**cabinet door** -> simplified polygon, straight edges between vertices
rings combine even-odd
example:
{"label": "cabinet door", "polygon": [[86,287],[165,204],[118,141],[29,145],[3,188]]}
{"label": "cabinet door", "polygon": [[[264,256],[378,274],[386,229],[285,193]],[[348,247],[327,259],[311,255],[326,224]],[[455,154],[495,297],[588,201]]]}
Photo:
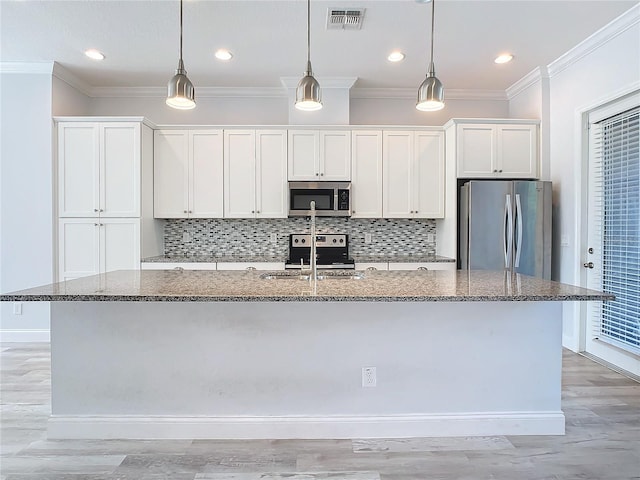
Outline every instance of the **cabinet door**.
{"label": "cabinet door", "polygon": [[134,123],[101,123],[100,128],[100,217],[140,217],[140,185],[141,155],[140,124]]}
{"label": "cabinet door", "polygon": [[283,130],[264,130],[256,132],[256,166],[255,177],[256,199],[256,218],[286,218],[288,213],[287,206],[287,132]]}
{"label": "cabinet door", "polygon": [[140,268],[140,248],[139,219],[125,219],[108,218],[106,219],[101,219],[99,228],[100,236],[100,273],[124,269],[128,270]]}
{"label": "cabinet door", "polygon": [[415,217],[422,218],[444,218],[445,184],[444,139],[444,132],[415,132],[414,189],[414,199]]}
{"label": "cabinet door", "polygon": [[319,170],[320,176],[320,180],[327,181],[351,181],[351,131],[319,131],[320,150],[319,152],[320,166]]}
{"label": "cabinet door", "polygon": [[458,178],[471,178],[494,177],[497,172],[496,159],[496,126],[487,124],[478,124],[476,125],[458,125],[457,130],[457,148]]}
{"label": "cabinet door", "polygon": [[383,137],[383,218],[407,218],[413,216],[413,182],[411,177],[414,154],[414,137],[413,132],[399,131],[384,131]]}
{"label": "cabinet door", "polygon": [[61,281],[97,274],[100,270],[100,251],[99,218],[64,218],[59,220],[58,267],[58,276]]}
{"label": "cabinet door", "polygon": [[59,217],[85,217],[98,216],[100,207],[99,188],[99,128],[97,123],[78,122],[72,123],[63,123],[58,123],[58,177]]}
{"label": "cabinet door", "polygon": [[154,135],[154,218],[188,218],[188,157],[189,153],[188,132],[179,130],[155,130]]}
{"label": "cabinet door", "polygon": [[224,135],[224,216],[228,218],[254,218],[256,209],[255,190],[255,130],[225,130]]}
{"label": "cabinet door", "polygon": [[382,183],[382,131],[353,131],[352,136],[352,182],[351,186],[352,208],[352,218],[382,218],[382,211],[383,188]]}
{"label": "cabinet door", "polygon": [[224,213],[223,208],[224,193],[223,160],[223,130],[204,130],[202,131],[189,131],[189,213],[189,218],[222,218]]}
{"label": "cabinet door", "polygon": [[528,178],[533,179],[538,178],[537,129],[537,125],[497,125],[498,159],[498,169],[501,176],[507,178]]}
{"label": "cabinet door", "polygon": [[320,176],[319,167],[319,132],[311,130],[288,130],[288,180],[293,181],[312,181],[319,180]]}

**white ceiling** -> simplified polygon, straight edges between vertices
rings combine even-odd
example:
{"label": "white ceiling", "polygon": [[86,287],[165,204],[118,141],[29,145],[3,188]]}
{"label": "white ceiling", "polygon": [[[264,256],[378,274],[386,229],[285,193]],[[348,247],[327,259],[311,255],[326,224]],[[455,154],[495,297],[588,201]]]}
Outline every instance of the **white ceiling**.
{"label": "white ceiling", "polygon": [[[178,57],[179,23],[179,0],[144,0],[136,1],[94,0],[62,1],[0,0],[0,62],[57,62],[92,87],[163,87],[174,73]],[[545,66],[636,4],[636,0],[571,1],[517,0],[435,0],[435,72],[447,89],[504,90],[538,66]],[[281,77],[301,77],[306,63],[306,0],[184,0],[184,61],[189,76],[196,88],[203,87],[281,87]],[[427,71],[431,4],[407,0],[311,0],[311,59],[316,77],[358,77],[355,88],[417,88]],[[328,8],[362,7],[366,9],[362,29],[354,31],[326,30],[326,20]],[[235,57],[227,64],[216,60],[212,53],[221,46],[230,49]],[[82,54],[86,48],[96,48],[107,54],[103,62],[92,61]],[[516,58],[509,64],[495,65],[492,58],[504,51],[512,52]],[[394,49],[405,51],[406,59],[398,64],[389,63],[385,57]]]}

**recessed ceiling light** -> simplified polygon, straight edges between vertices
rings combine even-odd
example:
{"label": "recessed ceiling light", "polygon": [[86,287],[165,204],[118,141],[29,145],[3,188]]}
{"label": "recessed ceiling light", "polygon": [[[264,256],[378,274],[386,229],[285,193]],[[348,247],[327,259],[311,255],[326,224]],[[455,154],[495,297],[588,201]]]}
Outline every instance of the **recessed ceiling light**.
{"label": "recessed ceiling light", "polygon": [[94,60],[103,60],[105,57],[105,55],[99,51],[95,49],[90,49],[85,51],[85,55],[90,58]]}
{"label": "recessed ceiling light", "polygon": [[215,52],[215,57],[219,59],[220,60],[225,60],[225,61],[229,60],[234,56],[228,50],[224,49],[220,49]]}
{"label": "recessed ceiling light", "polygon": [[394,51],[387,57],[388,61],[393,62],[397,62],[402,61],[405,57],[405,56],[402,52],[398,51]]}
{"label": "recessed ceiling light", "polygon": [[509,54],[500,54],[494,61],[495,63],[500,64],[506,63],[512,60],[513,59],[513,55]]}

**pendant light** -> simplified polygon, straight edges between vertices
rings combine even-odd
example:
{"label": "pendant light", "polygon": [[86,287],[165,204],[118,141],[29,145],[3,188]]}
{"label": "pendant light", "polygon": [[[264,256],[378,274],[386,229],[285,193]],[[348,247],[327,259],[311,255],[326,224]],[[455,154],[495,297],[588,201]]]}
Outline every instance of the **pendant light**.
{"label": "pendant light", "polygon": [[195,99],[195,90],[193,85],[186,75],[187,73],[184,67],[182,55],[183,10],[183,2],[180,0],[180,55],[175,76],[168,82],[168,92],[166,104],[172,108],[185,110],[192,109],[196,106]]}
{"label": "pendant light", "polygon": [[322,108],[321,93],[320,85],[313,75],[310,59],[310,0],[307,0],[307,66],[304,76],[300,81],[296,90],[296,100],[295,107],[300,110],[309,111],[318,110]]}
{"label": "pendant light", "polygon": [[435,75],[435,69],[433,59],[434,37],[434,8],[435,0],[431,0],[432,9],[431,28],[431,56],[428,71],[426,78],[420,86],[418,90],[418,98],[416,108],[421,111],[436,111],[444,108],[444,89],[442,84]]}

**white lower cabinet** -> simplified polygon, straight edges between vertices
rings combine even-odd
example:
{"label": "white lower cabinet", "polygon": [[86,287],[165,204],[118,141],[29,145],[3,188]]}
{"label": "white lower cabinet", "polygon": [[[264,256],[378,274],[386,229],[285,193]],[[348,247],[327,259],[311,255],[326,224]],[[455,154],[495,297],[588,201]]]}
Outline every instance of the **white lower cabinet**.
{"label": "white lower cabinet", "polygon": [[355,263],[355,269],[359,271],[364,270],[373,270],[384,271],[388,270],[388,263],[386,262],[364,263],[360,263],[359,262]]}
{"label": "white lower cabinet", "polygon": [[141,270],[174,270],[178,269],[189,270],[217,270],[216,262],[141,262]]}
{"label": "white lower cabinet", "polygon": [[61,218],[59,222],[59,261],[58,276],[61,281],[123,269],[140,269],[140,220],[124,218]]}
{"label": "white lower cabinet", "polygon": [[389,270],[418,270],[422,269],[431,270],[456,270],[456,262],[421,262],[417,263],[394,262],[389,262]]}
{"label": "white lower cabinet", "polygon": [[217,270],[274,270],[276,271],[280,270],[284,270],[285,267],[284,262],[217,262]]}

